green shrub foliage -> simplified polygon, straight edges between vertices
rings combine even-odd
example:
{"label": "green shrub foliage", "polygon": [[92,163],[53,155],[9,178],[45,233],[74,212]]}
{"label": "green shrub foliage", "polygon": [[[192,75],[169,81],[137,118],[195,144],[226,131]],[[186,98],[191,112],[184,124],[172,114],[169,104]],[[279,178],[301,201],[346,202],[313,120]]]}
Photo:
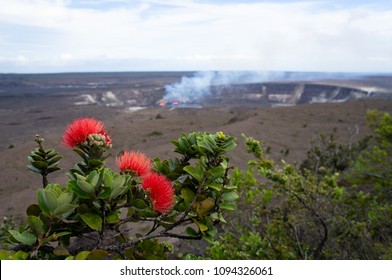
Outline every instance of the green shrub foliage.
{"label": "green shrub foliage", "polygon": [[[389,114],[369,110],[367,117],[374,134],[353,146],[337,144],[334,136],[320,136],[320,146],[313,146],[300,170],[294,166],[283,161],[279,164],[268,158],[264,152],[262,142],[251,137],[245,136],[247,152],[252,153],[255,159],[248,161],[248,170],[234,169],[233,183],[240,191],[240,198],[238,210],[230,216],[232,222],[230,226],[223,225],[223,233],[202,257],[216,259],[392,259],[392,203],[391,199],[392,149],[392,120]],[[190,254],[187,258],[197,258]]]}

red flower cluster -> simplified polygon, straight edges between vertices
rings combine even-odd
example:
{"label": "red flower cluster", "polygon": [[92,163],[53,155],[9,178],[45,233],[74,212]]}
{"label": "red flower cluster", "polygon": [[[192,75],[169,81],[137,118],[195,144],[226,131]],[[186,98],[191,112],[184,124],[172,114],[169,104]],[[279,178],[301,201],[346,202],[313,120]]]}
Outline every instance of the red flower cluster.
{"label": "red flower cluster", "polygon": [[174,203],[174,189],[172,184],[170,180],[169,180],[164,176],[153,172],[149,172],[146,176],[143,177],[142,186],[145,191],[149,191],[153,209],[163,214],[169,213],[173,207]]}
{"label": "red flower cluster", "polygon": [[104,130],[104,125],[102,122],[92,118],[80,118],[75,120],[70,124],[68,125],[64,134],[62,140],[63,145],[67,147],[74,148],[78,146],[87,141],[89,135],[93,135],[96,134],[101,135],[104,141],[106,146],[111,146],[111,139],[108,134]]}
{"label": "red flower cluster", "polygon": [[133,172],[137,174],[137,175],[141,177],[145,175],[151,171],[152,167],[152,163],[150,159],[144,154],[138,151],[132,151],[130,152],[126,151],[121,155],[116,157],[116,163],[119,168],[121,172]]}

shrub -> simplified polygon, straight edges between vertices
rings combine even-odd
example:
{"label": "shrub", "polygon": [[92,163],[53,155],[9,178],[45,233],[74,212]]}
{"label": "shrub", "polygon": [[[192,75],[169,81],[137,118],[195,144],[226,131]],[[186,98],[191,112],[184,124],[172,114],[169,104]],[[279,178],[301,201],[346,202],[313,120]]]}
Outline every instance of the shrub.
{"label": "shrub", "polygon": [[[302,171],[283,161],[280,166],[266,156],[261,141],[245,136],[247,152],[252,153],[255,159],[248,162],[248,170],[235,169],[233,175],[233,184],[238,187],[240,194],[239,209],[231,215],[232,225],[222,225],[224,234],[220,235],[217,242],[210,246],[203,258],[222,259],[392,259],[392,205],[391,201],[392,147],[392,119],[389,114],[370,111],[367,116],[374,131],[372,136],[356,144],[355,148],[336,144],[335,138],[322,136],[321,146],[314,146],[308,155],[318,154],[318,160],[311,156],[302,167]],[[189,258],[198,258],[190,254]],[[367,142],[369,147],[365,148]]]}
{"label": "shrub", "polygon": [[[230,185],[229,172],[231,168],[226,153],[236,146],[235,139],[220,132],[214,134],[208,133],[193,132],[187,135],[183,134],[178,140],[173,141],[175,151],[183,157],[164,160],[157,159],[151,160],[141,152],[135,151],[124,152],[115,159],[120,172],[112,170],[105,165],[106,153],[112,146],[111,137],[105,132],[103,123],[91,118],[82,118],[70,123],[63,136],[63,145],[73,149],[82,160],[67,172],[69,179],[64,186],[56,183],[48,182],[48,175],[59,170],[58,164],[62,157],[52,149],[44,149],[43,145],[44,141],[40,136],[36,137],[37,148],[29,156],[29,169],[42,176],[42,188],[37,191],[37,204],[30,205],[27,209],[27,225],[16,229],[8,229],[9,235],[8,241],[15,247],[0,252],[0,259],[166,259],[169,252],[173,252],[173,246],[167,242],[159,240],[169,237],[189,240],[204,239],[212,243],[217,232],[217,225],[225,221],[224,216],[226,212],[235,208],[238,196],[235,186]],[[148,231],[142,231],[142,225],[148,224]]]}

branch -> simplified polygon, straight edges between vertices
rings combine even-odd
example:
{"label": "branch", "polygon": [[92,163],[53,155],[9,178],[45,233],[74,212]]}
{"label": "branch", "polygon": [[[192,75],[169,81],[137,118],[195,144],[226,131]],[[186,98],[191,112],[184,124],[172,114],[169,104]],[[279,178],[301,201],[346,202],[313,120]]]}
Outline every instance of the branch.
{"label": "branch", "polygon": [[183,223],[183,222],[191,210],[193,206],[197,199],[197,195],[200,194],[206,181],[206,176],[204,176],[202,181],[200,183],[197,191],[195,196],[190,204],[179,220],[178,220],[166,229],[165,232],[167,232],[177,226]]}
{"label": "branch", "polygon": [[314,254],[315,259],[317,259],[321,256],[321,252],[328,238],[328,229],[323,219],[313,208],[306,204],[304,200],[294,192],[291,193],[298,199],[300,203],[314,215],[321,224],[324,230],[324,235],[321,241],[317,247],[314,251],[315,256]]}

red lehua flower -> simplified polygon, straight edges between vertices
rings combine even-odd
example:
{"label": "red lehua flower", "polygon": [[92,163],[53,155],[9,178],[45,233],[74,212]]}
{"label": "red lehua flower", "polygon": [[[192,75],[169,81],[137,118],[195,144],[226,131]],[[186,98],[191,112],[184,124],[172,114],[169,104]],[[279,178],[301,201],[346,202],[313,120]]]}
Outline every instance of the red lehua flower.
{"label": "red lehua flower", "polygon": [[174,189],[172,184],[170,180],[168,180],[165,176],[152,172],[143,177],[142,186],[144,190],[150,192],[150,197],[154,210],[155,210],[163,214],[166,214],[170,212],[174,204]]}
{"label": "red lehua flower", "polygon": [[106,142],[105,144],[109,146],[111,144],[111,140],[109,136],[104,131],[104,125],[102,122],[92,118],[80,118],[75,120],[70,124],[68,125],[64,134],[62,140],[63,145],[67,147],[73,148],[86,141],[88,136],[92,134],[100,134],[104,136]]}
{"label": "red lehua flower", "polygon": [[116,157],[116,163],[119,168],[121,172],[133,172],[137,174],[137,175],[141,177],[145,175],[151,171],[152,167],[152,163],[150,159],[144,154],[138,151],[129,151],[131,152],[126,151],[121,155]]}

